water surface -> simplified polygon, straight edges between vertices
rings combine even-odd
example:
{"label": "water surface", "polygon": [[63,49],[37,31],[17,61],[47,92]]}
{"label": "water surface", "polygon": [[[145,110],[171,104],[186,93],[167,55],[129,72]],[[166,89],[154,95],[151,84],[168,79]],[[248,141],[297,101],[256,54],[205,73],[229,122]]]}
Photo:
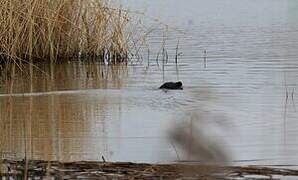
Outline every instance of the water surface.
{"label": "water surface", "polygon": [[[148,26],[155,23],[156,30],[147,38],[150,50],[149,63],[146,46],[142,49],[142,58],[126,66],[109,66],[70,62],[56,65],[53,77],[41,75],[38,71],[33,79],[20,76],[13,80],[13,88],[10,83],[1,86],[0,104],[1,108],[0,113],[2,156],[13,158],[21,158],[25,155],[35,159],[55,159],[63,161],[86,160],[101,160],[102,156],[111,161],[159,162],[188,161],[197,160],[189,154],[187,149],[182,148],[168,137],[172,129],[181,124],[187,125],[191,133],[194,128],[204,132],[204,138],[215,143],[220,150],[228,154],[230,162],[247,164],[298,165],[298,127],[296,107],[297,100],[296,83],[298,76],[298,17],[295,9],[298,5],[294,0],[225,0],[212,0],[208,1],[198,0],[181,1],[177,0],[150,1],[140,0],[125,0],[122,4],[132,10],[146,12],[144,23]],[[184,84],[184,90],[164,92],[157,89],[163,81],[175,81],[180,79]],[[156,57],[166,33],[165,47],[169,56],[169,61],[163,67],[161,56],[157,64]],[[177,65],[174,61],[178,39],[180,56]],[[46,72],[50,73],[48,68],[43,68]],[[167,25],[167,34],[165,29],[163,25]]]}

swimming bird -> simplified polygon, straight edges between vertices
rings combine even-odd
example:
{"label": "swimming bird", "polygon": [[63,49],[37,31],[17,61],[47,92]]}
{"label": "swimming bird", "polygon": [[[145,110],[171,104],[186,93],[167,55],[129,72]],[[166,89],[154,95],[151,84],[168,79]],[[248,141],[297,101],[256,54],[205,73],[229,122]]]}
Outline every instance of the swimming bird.
{"label": "swimming bird", "polygon": [[181,81],[177,81],[179,82],[168,82],[164,83],[161,87],[160,85],[160,89],[166,89],[177,90],[181,90],[183,89],[183,85]]}

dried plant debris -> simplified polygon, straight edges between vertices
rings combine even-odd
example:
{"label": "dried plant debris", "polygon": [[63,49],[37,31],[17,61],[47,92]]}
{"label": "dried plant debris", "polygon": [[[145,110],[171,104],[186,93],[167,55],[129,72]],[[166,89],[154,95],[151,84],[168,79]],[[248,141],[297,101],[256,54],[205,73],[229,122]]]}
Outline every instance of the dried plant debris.
{"label": "dried plant debris", "polygon": [[293,176],[298,176],[298,171],[289,169],[281,169],[255,166],[237,167],[187,164],[151,164],[121,163],[95,162],[71,162],[65,163],[53,161],[19,161],[3,160],[2,162],[0,178],[22,179],[26,177],[32,179],[42,179],[46,178],[53,179],[188,179],[203,179],[207,180],[220,179],[276,179]]}

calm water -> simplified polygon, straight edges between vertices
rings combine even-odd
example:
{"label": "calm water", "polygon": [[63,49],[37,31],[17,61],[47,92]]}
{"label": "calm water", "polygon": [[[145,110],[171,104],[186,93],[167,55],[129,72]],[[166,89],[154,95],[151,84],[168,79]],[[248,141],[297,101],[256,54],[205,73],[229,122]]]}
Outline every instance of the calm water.
{"label": "calm water", "polygon": [[[194,148],[196,143],[204,147],[207,152],[211,152],[215,149],[226,155],[228,160],[236,163],[251,164],[298,165],[298,117],[296,109],[297,99],[298,59],[298,15],[297,11],[298,3],[294,0],[190,0],[186,2],[179,0],[157,0],[153,1],[137,0],[125,0],[122,4],[132,10],[146,13],[143,23],[147,26],[159,27],[147,38],[150,50],[149,64],[146,45],[142,50],[143,58],[127,66],[116,66],[91,65],[71,62],[56,65],[52,77],[46,76],[37,71],[34,79],[18,77],[12,83],[1,85],[0,106],[0,115],[2,156],[6,158],[21,158],[25,156],[36,159],[52,159],[64,161],[85,160],[101,160],[101,156],[110,161],[165,162],[198,160],[196,154],[192,154],[189,149]],[[180,80],[184,82],[184,90],[164,92],[157,89],[161,83],[169,80],[173,81]],[[186,145],[169,137],[173,130],[182,124],[184,128],[177,128],[191,134],[196,140],[182,139],[190,143]],[[169,62],[162,68],[162,61],[156,62],[156,57],[166,33],[165,48],[168,52]],[[174,62],[178,38],[180,55],[177,66]],[[168,25],[168,33],[159,24]],[[50,74],[49,69],[40,67]],[[207,51],[205,60],[203,50]]]}

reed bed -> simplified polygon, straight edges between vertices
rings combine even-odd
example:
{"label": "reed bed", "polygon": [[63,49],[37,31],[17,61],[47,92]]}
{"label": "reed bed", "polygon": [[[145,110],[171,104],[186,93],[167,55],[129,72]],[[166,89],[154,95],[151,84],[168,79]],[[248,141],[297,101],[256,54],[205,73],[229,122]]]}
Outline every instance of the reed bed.
{"label": "reed bed", "polygon": [[11,62],[19,65],[24,62],[29,63],[33,63],[37,61],[46,62],[56,62],[71,58],[78,58],[95,57],[103,62],[105,58],[114,62],[119,62],[127,60],[128,44],[128,37],[125,31],[129,21],[128,13],[123,11],[119,8],[112,8],[110,0],[0,0],[0,64],[7,64]]}

